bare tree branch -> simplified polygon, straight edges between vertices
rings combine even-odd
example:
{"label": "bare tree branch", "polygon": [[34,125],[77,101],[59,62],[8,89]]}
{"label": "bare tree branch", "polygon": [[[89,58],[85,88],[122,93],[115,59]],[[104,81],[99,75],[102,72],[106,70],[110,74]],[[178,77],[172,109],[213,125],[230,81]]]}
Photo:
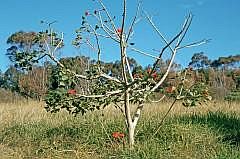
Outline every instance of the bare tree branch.
{"label": "bare tree branch", "polygon": [[101,65],[100,67],[101,64],[100,59],[101,51],[100,47],[99,40],[98,36],[94,28],[89,24],[89,26],[94,33],[95,39],[96,39],[97,49],[97,56],[98,56],[97,60],[98,58],[97,62],[98,70],[101,71]]}
{"label": "bare tree branch", "polygon": [[56,51],[60,46],[63,42],[64,34],[62,32],[61,36],[61,40],[60,41],[54,49],[53,52],[57,52]]}
{"label": "bare tree branch", "polygon": [[[119,41],[116,37],[117,37],[116,34],[117,33],[113,31],[104,23],[103,22],[101,15],[100,11],[99,13],[98,11],[98,16],[94,15],[94,16],[99,22],[101,26],[101,27],[103,30],[108,36],[107,36],[100,34],[98,35],[103,37],[104,37],[104,36],[108,38],[110,38],[116,42],[119,43]],[[112,34],[116,35],[115,36],[115,38],[113,35]]]}
{"label": "bare tree branch", "polygon": [[173,53],[173,48],[169,45],[169,43],[163,35],[156,26],[155,24],[146,12],[144,12],[147,18],[147,19],[151,25],[160,37],[164,42],[167,46],[168,45],[170,46],[168,46],[172,53]]}
{"label": "bare tree branch", "polygon": [[145,52],[135,48],[131,47],[130,49],[138,53],[142,54],[146,56],[148,56],[155,59],[159,59],[160,61],[160,58],[158,57]]}
{"label": "bare tree branch", "polygon": [[113,29],[114,30],[116,35],[119,35],[117,33],[117,29],[112,18],[111,17],[107,9],[101,0],[98,0],[98,1],[102,7],[104,12],[105,12],[108,18],[109,19]]}
{"label": "bare tree branch", "polygon": [[118,94],[124,91],[120,90],[115,90],[117,91],[106,92],[105,94],[95,95],[90,95],[76,94],[77,98],[82,98],[80,97],[89,98],[98,98],[107,97]]}
{"label": "bare tree branch", "polygon": [[149,101],[152,103],[158,103],[162,101],[166,96],[167,95],[163,95],[159,100],[155,101]]}
{"label": "bare tree branch", "polygon": [[206,39],[196,42],[191,43],[186,45],[177,47],[178,50],[185,48],[189,48],[199,46],[207,43],[210,42],[211,39]]}
{"label": "bare tree branch", "polygon": [[176,55],[176,51],[178,50],[175,49],[172,55],[167,69],[165,73],[158,83],[152,88],[150,92],[152,92],[156,90],[165,80],[168,75],[174,60],[174,59]]}
{"label": "bare tree branch", "polygon": [[186,18],[182,28],[183,32],[182,36],[180,36],[178,41],[175,47],[181,46],[180,45],[182,42],[184,38],[185,37],[188,30],[192,22],[192,17],[193,19],[192,14],[189,14],[187,18]]}
{"label": "bare tree branch", "polygon": [[133,75],[132,74],[131,69],[128,58],[126,57],[128,56],[125,56],[126,60],[126,64],[128,69],[128,72],[132,82],[134,81]]}
{"label": "bare tree branch", "polygon": [[137,10],[135,14],[134,18],[129,28],[126,38],[126,41],[127,43],[133,30],[133,28],[136,23],[139,12],[140,7],[140,3],[138,3]]}

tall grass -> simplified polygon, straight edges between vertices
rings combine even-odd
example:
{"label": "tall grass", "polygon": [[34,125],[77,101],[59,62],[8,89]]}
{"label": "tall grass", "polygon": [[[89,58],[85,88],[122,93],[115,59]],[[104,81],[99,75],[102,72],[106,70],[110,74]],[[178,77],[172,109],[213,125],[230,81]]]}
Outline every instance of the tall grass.
{"label": "tall grass", "polygon": [[0,158],[94,158],[175,158],[240,158],[239,146],[240,140],[240,118],[238,114],[240,111],[239,104],[218,103],[214,103],[193,108],[188,108],[182,107],[180,103],[176,104],[172,111],[158,131],[155,136],[152,136],[159,127],[159,124],[164,114],[168,109],[169,103],[153,104],[146,105],[145,109],[140,122],[138,125],[136,135],[136,144],[134,150],[129,150],[126,145],[127,139],[113,139],[111,134],[116,131],[126,133],[123,118],[119,111],[114,108],[107,108],[106,110],[86,114],[85,116],[74,117],[65,112],[54,114],[47,113],[44,109],[44,104],[32,101],[20,102],[17,104],[0,104]]}

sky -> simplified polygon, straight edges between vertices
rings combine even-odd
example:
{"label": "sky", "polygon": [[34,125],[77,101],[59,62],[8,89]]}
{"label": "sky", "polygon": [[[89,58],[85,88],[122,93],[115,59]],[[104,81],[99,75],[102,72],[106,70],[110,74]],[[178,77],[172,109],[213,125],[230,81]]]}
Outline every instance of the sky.
{"label": "sky", "polygon": [[[169,40],[179,31],[186,16],[190,13],[194,15],[192,24],[182,44],[186,44],[204,39],[212,39],[210,43],[194,48],[182,50],[177,54],[176,61],[184,66],[188,65],[193,54],[199,52],[203,52],[211,59],[215,59],[221,56],[226,56],[240,54],[240,0],[142,0],[142,9],[152,16],[153,20],[165,37]],[[46,27],[39,23],[42,20],[50,22],[57,21],[54,25],[55,29],[60,32],[64,32],[65,45],[60,54],[62,57],[82,55],[89,56],[96,58],[96,54],[89,49],[78,50],[71,45],[74,35],[75,30],[80,27],[81,19],[82,15],[87,11],[92,12],[99,7],[96,3],[91,0],[3,0],[0,4],[0,68],[3,72],[9,67],[11,63],[6,55],[6,51],[9,46],[6,43],[8,37],[13,33],[20,31],[40,31]],[[144,16],[141,16],[139,23],[134,27],[134,35],[131,41],[135,43],[134,47],[157,56],[157,53],[152,50],[160,50],[164,45],[159,37],[155,33]],[[119,59],[119,52],[116,43],[110,41],[102,40],[102,60],[107,62]],[[105,4],[112,16],[116,16],[116,25],[120,25],[121,11],[122,13],[121,0],[102,0]],[[128,25],[136,11],[137,0],[127,0],[127,23]],[[154,60],[149,57],[143,56],[134,52],[129,52],[129,56],[133,57],[142,65],[146,66]]]}

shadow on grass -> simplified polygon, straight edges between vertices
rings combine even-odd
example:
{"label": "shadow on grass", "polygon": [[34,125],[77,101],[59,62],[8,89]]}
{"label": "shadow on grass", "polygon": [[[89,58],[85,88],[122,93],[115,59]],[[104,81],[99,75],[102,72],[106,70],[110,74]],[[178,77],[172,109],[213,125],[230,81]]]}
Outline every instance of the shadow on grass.
{"label": "shadow on grass", "polygon": [[204,115],[199,115],[195,114],[190,116],[186,116],[180,117],[180,121],[189,124],[197,124],[206,125],[217,132],[218,134],[219,132],[221,136],[222,135],[221,141],[229,143],[232,145],[240,146],[240,117],[235,114],[226,113],[222,112],[209,112],[208,114]]}

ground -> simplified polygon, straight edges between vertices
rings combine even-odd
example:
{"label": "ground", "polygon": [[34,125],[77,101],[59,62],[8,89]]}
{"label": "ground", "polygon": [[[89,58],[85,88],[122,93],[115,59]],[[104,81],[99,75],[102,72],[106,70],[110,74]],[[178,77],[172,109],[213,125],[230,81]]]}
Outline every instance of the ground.
{"label": "ground", "polygon": [[160,158],[240,158],[239,144],[240,142],[240,108],[238,103],[214,102],[192,108],[185,108],[178,102],[156,134],[152,136],[158,128],[163,115],[167,110],[171,103],[166,102],[155,104],[146,104],[143,115],[137,127],[136,136],[136,144],[133,150],[128,150],[126,138],[120,139],[114,139],[111,133],[116,132],[126,133],[122,116],[120,112],[113,107],[110,107],[100,111],[89,113],[83,116],[74,117],[66,112],[51,114],[45,111],[43,103],[32,101],[24,101],[15,103],[4,103],[0,104],[0,158],[92,158]]}

